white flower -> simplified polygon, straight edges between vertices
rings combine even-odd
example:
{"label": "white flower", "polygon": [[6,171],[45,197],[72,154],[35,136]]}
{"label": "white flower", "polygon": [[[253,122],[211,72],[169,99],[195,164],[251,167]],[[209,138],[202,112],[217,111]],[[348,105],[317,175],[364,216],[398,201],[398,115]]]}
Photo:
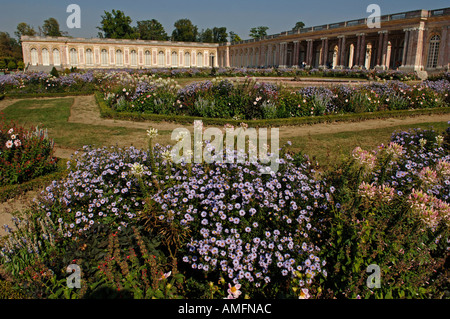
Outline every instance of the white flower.
{"label": "white flower", "polygon": [[14,141],[14,145],[17,147],[20,147],[21,145],[21,141],[17,139]]}
{"label": "white flower", "polygon": [[171,271],[170,271],[167,273],[163,274],[161,278],[159,280],[167,279],[171,274]]}
{"label": "white flower", "polygon": [[144,167],[139,163],[134,163],[131,168],[131,173],[136,176],[141,176],[144,172]]}
{"label": "white flower", "polygon": [[13,142],[10,140],[9,139],[6,143],[6,147],[9,148],[11,148],[13,146]]}
{"label": "white flower", "polygon": [[421,147],[423,148],[427,142],[427,140],[423,138],[422,137],[419,141]]}
{"label": "white flower", "polygon": [[8,134],[12,134],[13,132],[13,128],[11,128],[8,132]]}
{"label": "white flower", "polygon": [[167,150],[165,151],[161,154],[164,160],[168,162],[172,161],[172,156],[171,151]]}
{"label": "white flower", "polygon": [[152,139],[158,136],[158,130],[153,128],[149,128],[151,129],[147,130],[147,134],[150,139]]}

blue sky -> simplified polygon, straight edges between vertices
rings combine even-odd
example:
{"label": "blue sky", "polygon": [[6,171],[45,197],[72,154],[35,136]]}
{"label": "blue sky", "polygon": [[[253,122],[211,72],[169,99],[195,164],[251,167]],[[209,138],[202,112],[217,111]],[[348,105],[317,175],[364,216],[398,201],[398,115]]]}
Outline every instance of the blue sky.
{"label": "blue sky", "polygon": [[[248,39],[249,29],[256,26],[269,26],[268,34],[273,34],[291,29],[297,21],[302,21],[308,26],[312,26],[366,17],[371,13],[366,13],[367,6],[372,3],[378,4],[381,9],[381,14],[386,14],[423,9],[435,9],[444,8],[449,6],[448,0],[411,0],[407,1],[381,0],[311,0],[307,1],[299,0],[183,0],[135,0],[131,1],[123,0],[71,0],[67,1],[61,0],[26,0],[10,1],[0,0],[0,31],[6,31],[13,37],[18,23],[25,22],[33,26],[36,30],[42,25],[44,20],[50,17],[56,18],[59,22],[63,31],[68,31],[71,36],[80,37],[96,37],[99,30],[95,28],[100,25],[101,17],[104,11],[121,10],[133,20],[132,26],[139,20],[156,19],[162,23],[168,34],[172,33],[174,21],[183,18],[189,18],[200,30],[208,28],[226,26],[228,31],[235,31],[242,39]],[[72,3],[77,4],[81,7],[81,29],[67,29],[66,20],[69,15],[66,11],[67,6]]]}

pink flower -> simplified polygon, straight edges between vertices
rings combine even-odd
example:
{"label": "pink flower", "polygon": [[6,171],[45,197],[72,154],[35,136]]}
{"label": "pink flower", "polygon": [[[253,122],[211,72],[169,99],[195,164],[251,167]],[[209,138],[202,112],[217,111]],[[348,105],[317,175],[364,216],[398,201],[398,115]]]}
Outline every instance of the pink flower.
{"label": "pink flower", "polygon": [[241,293],[241,291],[239,290],[241,286],[240,284],[236,284],[236,285],[232,287],[231,284],[228,284],[229,288],[227,291],[230,296],[231,294],[234,298],[238,298]]}
{"label": "pink flower", "polygon": [[6,147],[9,148],[11,148],[13,146],[13,142],[10,140],[9,139],[6,143]]}
{"label": "pink flower", "polygon": [[309,290],[306,288],[302,288],[300,294],[299,299],[309,299],[310,297]]}
{"label": "pink flower", "polygon": [[16,147],[20,147],[21,145],[21,141],[18,139],[17,138],[14,142],[14,144]]}

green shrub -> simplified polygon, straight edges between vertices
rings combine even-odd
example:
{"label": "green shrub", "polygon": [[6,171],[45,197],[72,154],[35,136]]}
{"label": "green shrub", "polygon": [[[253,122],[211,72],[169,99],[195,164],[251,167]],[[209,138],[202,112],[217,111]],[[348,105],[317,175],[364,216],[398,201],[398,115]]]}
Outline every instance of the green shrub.
{"label": "green shrub", "polygon": [[17,68],[17,67],[16,63],[12,60],[8,62],[8,66],[7,66],[9,70],[13,70]]}
{"label": "green shrub", "polygon": [[59,73],[57,69],[54,67],[53,67],[50,73],[50,75],[51,75],[55,77],[59,77]]}

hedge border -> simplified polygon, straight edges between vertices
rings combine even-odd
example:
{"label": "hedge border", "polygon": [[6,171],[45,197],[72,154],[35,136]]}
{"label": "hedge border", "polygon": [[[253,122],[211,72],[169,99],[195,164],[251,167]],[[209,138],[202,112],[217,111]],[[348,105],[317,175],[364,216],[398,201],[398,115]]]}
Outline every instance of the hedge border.
{"label": "hedge border", "polygon": [[334,115],[314,116],[278,119],[256,120],[245,120],[223,119],[207,118],[188,116],[152,114],[125,112],[117,112],[108,107],[101,94],[98,90],[95,94],[95,99],[100,110],[100,114],[102,118],[107,118],[121,120],[128,120],[142,122],[146,121],[163,122],[172,122],[182,124],[192,124],[194,120],[202,120],[205,125],[225,125],[226,123],[234,125],[238,125],[243,122],[253,127],[272,127],[283,126],[310,125],[322,123],[345,122],[358,122],[373,119],[385,119],[399,117],[409,117],[422,115],[441,114],[446,114],[450,113],[450,107],[431,108],[425,109],[403,110],[381,111],[375,112],[353,113]]}
{"label": "hedge border", "polygon": [[[69,92],[47,93],[8,93],[4,94],[4,98],[7,99],[12,99],[31,98],[44,98],[61,97],[80,96],[84,96],[91,95],[95,93],[95,91],[91,91],[87,92]],[[1,96],[0,99],[1,101]]]}

